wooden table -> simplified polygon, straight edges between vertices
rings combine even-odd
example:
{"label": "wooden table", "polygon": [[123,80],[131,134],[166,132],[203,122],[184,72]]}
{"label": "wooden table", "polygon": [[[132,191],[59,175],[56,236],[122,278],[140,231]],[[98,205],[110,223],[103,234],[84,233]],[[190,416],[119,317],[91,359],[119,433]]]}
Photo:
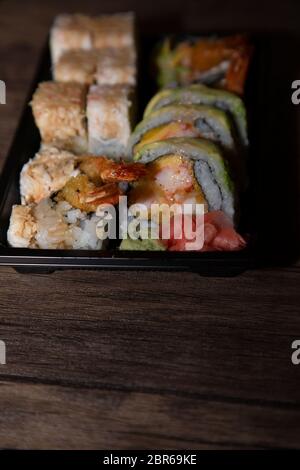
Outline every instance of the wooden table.
{"label": "wooden table", "polygon": [[[300,367],[291,363],[291,341],[300,338],[299,284],[300,278],[299,262],[287,267],[276,267],[250,271],[234,278],[203,278],[191,273],[63,271],[49,275],[19,274],[9,268],[0,269],[0,336],[7,344],[7,365],[0,365],[0,448],[94,448],[111,449],[158,448],[183,449],[300,447]],[[7,153],[42,46],[54,15],[62,10],[61,1],[42,2],[4,1],[0,2],[0,78],[7,83],[7,106],[0,106],[0,153],[2,163]],[[294,1],[272,2],[209,2],[200,9],[196,2],[180,2],[160,2],[159,10],[151,2],[101,0],[101,11],[136,9],[147,28],[158,27],[167,19],[173,26],[179,18],[190,29],[242,29],[264,31],[298,30],[299,10]],[[63,10],[97,12],[97,1],[71,2],[64,0]]]}

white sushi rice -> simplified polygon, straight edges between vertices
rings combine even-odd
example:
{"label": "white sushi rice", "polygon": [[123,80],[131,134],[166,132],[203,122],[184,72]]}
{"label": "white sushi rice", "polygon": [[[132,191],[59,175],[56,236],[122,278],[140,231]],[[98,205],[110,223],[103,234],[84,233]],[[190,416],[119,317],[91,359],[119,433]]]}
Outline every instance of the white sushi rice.
{"label": "white sushi rice", "polygon": [[203,190],[209,206],[209,210],[212,211],[222,210],[232,219],[234,215],[234,202],[232,193],[226,190],[225,188],[218,185],[217,180],[214,176],[214,169],[208,165],[208,163],[204,161],[196,161],[194,165],[194,172],[198,182]]}
{"label": "white sushi rice", "polygon": [[96,227],[101,218],[94,214],[90,215],[73,207],[65,201],[56,203],[51,198],[47,198],[36,204],[25,206],[15,205],[12,211],[8,233],[8,241],[11,246],[27,248],[56,249],[89,249],[98,250],[102,248],[103,242],[97,238]]}

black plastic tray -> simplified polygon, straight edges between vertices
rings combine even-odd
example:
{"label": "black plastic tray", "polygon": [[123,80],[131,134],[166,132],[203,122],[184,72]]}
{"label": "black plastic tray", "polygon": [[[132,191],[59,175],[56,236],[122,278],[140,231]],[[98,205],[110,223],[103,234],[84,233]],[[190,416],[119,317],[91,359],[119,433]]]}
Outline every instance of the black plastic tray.
{"label": "black plastic tray", "polygon": [[[248,248],[238,252],[138,252],[132,251],[128,252],[111,249],[104,251],[66,250],[48,250],[13,248],[8,246],[6,237],[12,205],[19,202],[19,176],[23,164],[37,152],[40,144],[39,134],[34,122],[31,110],[28,104],[39,81],[51,79],[50,58],[48,46],[44,48],[39,68],[29,94],[21,120],[0,179],[0,265],[12,266],[21,272],[51,272],[57,269],[84,268],[96,269],[101,268],[182,270],[188,270],[209,276],[232,276],[258,265],[260,257],[257,241],[258,234],[257,217],[258,162],[263,158],[260,151],[260,128],[259,121],[261,114],[259,110],[263,97],[264,69],[264,52],[263,44],[256,40],[255,53],[247,83],[246,98],[246,104],[249,117],[250,150],[248,159],[249,165],[249,188],[241,203],[241,216],[240,231],[249,237]],[[140,40],[140,53],[138,97],[140,118],[144,106],[155,91],[154,82],[150,79],[149,66],[151,51],[157,41],[157,37],[145,37]]]}

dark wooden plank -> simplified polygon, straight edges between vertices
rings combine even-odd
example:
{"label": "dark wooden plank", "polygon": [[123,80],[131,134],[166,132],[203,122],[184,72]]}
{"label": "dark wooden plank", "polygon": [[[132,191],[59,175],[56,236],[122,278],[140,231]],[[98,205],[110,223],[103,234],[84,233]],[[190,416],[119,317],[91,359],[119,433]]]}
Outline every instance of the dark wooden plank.
{"label": "dark wooden plank", "polygon": [[[224,396],[231,400],[276,402],[299,405],[300,368],[291,364],[291,342],[300,337],[299,296],[299,282],[294,276],[294,270],[250,272],[234,279],[202,278],[194,274],[134,272],[61,272],[50,275],[21,275],[7,269],[0,290],[0,336],[7,342],[7,365],[1,367],[0,372],[5,377],[13,377],[49,383],[85,384],[91,387],[109,387],[121,389],[168,391],[179,394]],[[273,291],[274,285],[281,286]]]}
{"label": "dark wooden plank", "polygon": [[136,393],[113,392],[38,385],[19,385],[1,382],[0,387],[1,410],[0,421],[0,447],[5,448],[46,448],[120,449],[159,449],[266,448],[280,447],[291,448],[299,446],[300,424],[300,411],[276,409],[271,412],[260,406],[236,405],[214,401]]}

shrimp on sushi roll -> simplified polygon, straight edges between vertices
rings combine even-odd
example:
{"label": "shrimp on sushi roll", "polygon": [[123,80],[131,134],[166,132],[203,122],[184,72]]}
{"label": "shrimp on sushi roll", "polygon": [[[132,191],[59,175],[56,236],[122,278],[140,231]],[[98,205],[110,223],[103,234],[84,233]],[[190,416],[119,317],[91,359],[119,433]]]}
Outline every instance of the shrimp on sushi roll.
{"label": "shrimp on sushi roll", "polygon": [[64,151],[51,147],[43,146],[33,159],[29,160],[22,168],[20,179],[20,191],[22,204],[36,203],[55,192],[61,189],[68,181],[71,178],[81,174],[87,175],[90,179],[98,184],[100,183],[120,181],[127,182],[137,179],[138,175],[143,175],[144,169],[140,164],[117,162],[102,156],[95,156],[85,155],[77,156],[69,152]]}
{"label": "shrimp on sushi roll", "polygon": [[129,193],[129,205],[136,205],[147,208],[146,215],[143,211],[143,224],[148,224],[146,228],[160,223],[160,217],[169,212],[168,208],[174,210],[174,216],[181,214],[180,207],[190,204],[193,209],[188,216],[191,220],[191,225],[196,229],[195,214],[195,205],[200,204],[204,207],[204,238],[190,249],[189,241],[184,234],[177,238],[174,233],[174,217],[170,221],[171,225],[170,236],[167,240],[160,239],[158,244],[151,241],[126,239],[121,244],[120,249],[160,250],[162,245],[165,250],[174,251],[196,250],[205,251],[217,250],[234,251],[245,247],[245,241],[236,231],[234,226],[236,203],[234,186],[229,174],[227,165],[219,148],[213,143],[206,140],[187,137],[185,138],[172,138],[144,145],[135,155],[135,160],[144,163],[147,167],[146,175],[138,180],[133,186]]}
{"label": "shrimp on sushi roll", "polygon": [[144,180],[140,179],[134,186],[130,194],[130,201],[146,203],[165,202],[169,204],[175,202],[180,204],[189,203],[195,203],[204,204],[206,211],[222,210],[233,220],[235,212],[235,205],[234,186],[229,174],[226,163],[220,150],[211,142],[202,139],[186,138],[173,138],[145,145],[135,155],[135,160],[148,165],[148,170]]}

